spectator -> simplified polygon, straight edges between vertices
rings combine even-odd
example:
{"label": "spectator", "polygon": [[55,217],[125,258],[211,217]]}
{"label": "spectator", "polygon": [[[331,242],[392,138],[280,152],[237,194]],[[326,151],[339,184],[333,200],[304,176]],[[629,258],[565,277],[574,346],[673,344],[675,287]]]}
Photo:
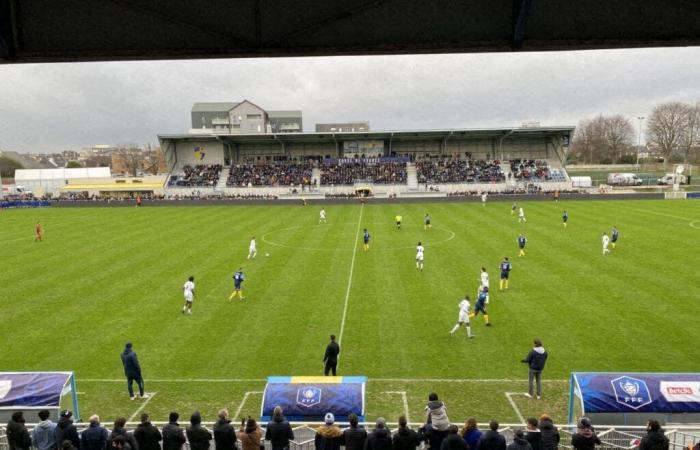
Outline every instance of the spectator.
{"label": "spectator", "polygon": [[163,427],[162,431],[163,443],[163,450],[182,450],[182,446],[187,441],[183,431],[178,422],[179,416],[178,412],[171,412],[169,415],[169,423]]}
{"label": "spectator", "polygon": [[593,428],[589,419],[584,417],[579,420],[576,432],[572,437],[571,444],[575,450],[594,450],[596,444],[601,444],[600,440],[597,436]]}
{"label": "spectator", "polygon": [[6,427],[6,432],[9,450],[29,450],[32,444],[30,435],[25,425],[25,420],[21,411],[18,411],[13,413]]}
{"label": "spectator", "polygon": [[336,376],[337,363],[338,355],[340,351],[339,345],[336,341],[335,335],[330,335],[330,341],[326,348],[324,355],[324,375],[328,376],[330,372],[334,376]]}
{"label": "spectator", "polygon": [[74,446],[72,441],[67,439],[63,441],[61,445],[60,450],[77,450],[79,449],[75,446]]}
{"label": "spectator", "polygon": [[413,430],[408,427],[406,416],[399,416],[399,427],[395,435],[393,436],[392,445],[392,450],[415,450],[420,443],[419,435]]}
{"label": "spectator", "polygon": [[532,450],[531,446],[525,437],[525,432],[521,429],[517,429],[519,430],[515,430],[514,435],[513,442],[507,446],[507,450]]}
{"label": "spectator", "polygon": [[144,383],[141,372],[141,368],[136,354],[132,349],[132,342],[127,342],[124,350],[121,355],[121,359],[123,364],[124,372],[127,379],[128,392],[131,400],[135,399],[133,388],[133,382],[136,381],[139,389],[140,398],[148,398],[144,391]]}
{"label": "spectator", "polygon": [[63,410],[60,414],[59,419],[54,432],[56,445],[61,447],[65,440],[69,440],[76,449],[80,447],[80,439],[76,427],[73,423],[72,412],[68,410]]}
{"label": "spectator", "polygon": [[123,435],[118,435],[111,441],[111,445],[107,446],[107,450],[131,450],[131,447]]}
{"label": "spectator", "polygon": [[294,434],[290,424],[285,418],[281,406],[277,406],[273,409],[272,420],[268,424],[266,430],[265,439],[270,441],[272,450],[289,450],[289,441],[294,439]]}
{"label": "spectator", "polygon": [[538,427],[538,423],[537,419],[533,418],[527,418],[527,431],[525,435],[525,438],[532,448],[532,450],[541,450],[541,433]]}
{"label": "spectator", "polygon": [[365,445],[365,450],[390,450],[392,447],[392,439],[391,432],[386,427],[386,423],[385,418],[379,417],[376,422],[376,427],[368,436]]}
{"label": "spectator", "polygon": [[132,434],[128,433],[125,427],[126,423],[126,418],[120,417],[115,420],[113,429],[109,435],[107,445],[106,444],[107,449],[112,448],[112,441],[119,436],[123,436],[125,443],[133,450],[139,450],[138,444],[136,440]]}
{"label": "spectator", "polygon": [[482,434],[482,433],[478,428],[476,419],[472,417],[467,420],[463,429],[462,434],[463,437],[466,442],[471,450],[476,450],[478,442]]}
{"label": "spectator", "polygon": [[255,420],[249,417],[248,419],[244,421],[238,434],[238,437],[241,442],[242,450],[261,450],[262,431]]}
{"label": "spectator", "polygon": [[316,450],[339,450],[342,440],[342,432],[338,426],[334,425],[335,419],[332,413],[328,412],[324,418],[324,424],[318,428],[315,435],[314,444]]}
{"label": "spectator", "polygon": [[476,450],[506,450],[506,441],[503,435],[498,432],[499,424],[496,420],[492,420],[489,424],[489,431],[483,433],[477,444]]}
{"label": "spectator", "polygon": [[548,415],[544,414],[540,416],[538,427],[541,434],[541,450],[558,450],[560,439],[559,431],[556,426],[554,426],[552,419]]}
{"label": "spectator", "polygon": [[213,432],[216,450],[233,450],[237,449],[237,439],[235,430],[229,419],[229,413],[227,409],[223,409],[218,412],[218,419],[213,428]]}
{"label": "spectator", "polygon": [[344,430],[341,440],[341,445],[345,446],[346,450],[363,450],[366,442],[367,436],[366,430],[358,425],[358,418],[356,414],[352,413],[348,416],[349,427]]}
{"label": "spectator", "polygon": [[450,425],[447,430],[447,434],[441,445],[440,450],[469,450],[468,444],[466,442],[458,433],[458,427],[455,425]]}
{"label": "spectator", "polygon": [[669,440],[665,435],[664,431],[657,420],[652,419],[647,422],[647,434],[642,438],[639,446],[639,450],[669,450]]}
{"label": "spectator", "polygon": [[40,421],[34,428],[32,431],[32,446],[39,450],[56,450],[57,447],[55,439],[55,432],[56,424],[50,420],[50,414],[48,410],[41,410],[38,414]]}
{"label": "spectator", "polygon": [[430,393],[428,402],[425,408],[426,416],[426,424],[421,431],[429,443],[431,448],[435,449],[439,449],[449,427],[450,423],[446,412],[446,408],[443,402],[439,401],[437,393]]}
{"label": "spectator", "polygon": [[139,424],[134,432],[134,437],[137,441],[139,450],[161,450],[160,443],[162,440],[162,433],[150,422],[148,414],[145,413],[141,415],[141,423]]}
{"label": "spectator", "polygon": [[109,432],[105,428],[100,425],[100,418],[96,415],[92,415],[89,420],[89,426],[82,432],[80,442],[80,450],[105,450],[107,440],[109,436]]}
{"label": "spectator", "polygon": [[212,438],[212,435],[207,428],[201,425],[201,415],[199,411],[195,411],[192,415],[190,421],[190,426],[187,427],[186,432],[187,439],[189,442],[190,450],[208,450],[210,446],[210,442]]}
{"label": "spectator", "polygon": [[536,389],[537,400],[541,398],[541,374],[545,366],[548,355],[541,342],[540,339],[534,339],[532,348],[526,357],[522,362],[528,364],[529,370],[529,388],[527,396],[532,399],[533,395],[533,382],[536,382],[537,391]]}

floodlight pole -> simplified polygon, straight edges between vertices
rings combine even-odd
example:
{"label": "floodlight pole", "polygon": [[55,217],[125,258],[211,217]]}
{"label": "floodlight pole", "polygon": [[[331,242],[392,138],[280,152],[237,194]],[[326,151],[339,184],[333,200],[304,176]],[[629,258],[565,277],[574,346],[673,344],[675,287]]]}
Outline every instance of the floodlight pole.
{"label": "floodlight pole", "polygon": [[637,155],[636,162],[637,170],[639,170],[639,155],[641,144],[642,124],[642,123],[645,118],[644,116],[640,116],[636,118],[639,120],[639,129],[638,138]]}

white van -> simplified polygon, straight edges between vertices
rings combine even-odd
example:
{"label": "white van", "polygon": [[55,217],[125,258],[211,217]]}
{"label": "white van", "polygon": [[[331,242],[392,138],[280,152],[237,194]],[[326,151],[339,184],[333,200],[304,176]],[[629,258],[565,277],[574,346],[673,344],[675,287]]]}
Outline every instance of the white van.
{"label": "white van", "polygon": [[624,186],[638,186],[643,184],[643,180],[635,174],[631,173],[609,173],[607,179],[607,184],[611,185]]}
{"label": "white van", "polygon": [[674,177],[679,184],[687,184],[687,176],[680,174],[667,174],[657,180],[658,184],[663,185],[670,185],[674,183]]}

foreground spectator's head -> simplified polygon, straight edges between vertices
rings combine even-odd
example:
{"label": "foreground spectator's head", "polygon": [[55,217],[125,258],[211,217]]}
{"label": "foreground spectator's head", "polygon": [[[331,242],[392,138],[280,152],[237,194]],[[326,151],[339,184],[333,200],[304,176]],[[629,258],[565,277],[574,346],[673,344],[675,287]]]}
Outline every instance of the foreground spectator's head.
{"label": "foreground spectator's head", "polygon": [[60,416],[61,418],[70,419],[72,418],[72,412],[69,410],[63,410],[62,412],[61,410]]}
{"label": "foreground spectator's head", "polygon": [[191,416],[190,421],[191,425],[197,425],[201,424],[201,414],[199,411],[195,411]]}
{"label": "foreground spectator's head", "polygon": [[61,450],[70,450],[75,448],[73,445],[72,441],[71,441],[67,439],[61,443]]}
{"label": "foreground spectator's head", "polygon": [[25,420],[23,416],[23,412],[21,411],[17,411],[13,413],[11,417],[14,422],[23,423],[25,422]]}
{"label": "foreground spectator's head", "polygon": [[272,413],[273,418],[282,418],[283,416],[283,411],[282,407],[278,405],[273,409],[273,415]]}
{"label": "foreground spectator's head", "polygon": [[538,423],[537,419],[533,418],[528,418],[527,421],[527,426],[529,430],[533,430],[537,429],[538,425]]}
{"label": "foreground spectator's head", "polygon": [[124,428],[126,423],[126,418],[124,417],[117,417],[114,423],[114,428],[117,429]]}
{"label": "foreground spectator's head", "polygon": [[[435,393],[430,393],[428,398],[430,402],[431,401],[437,401],[438,399],[438,395]],[[419,244],[420,246],[420,243]]]}
{"label": "foreground spectator's head", "polygon": [[358,418],[356,414],[355,413],[351,413],[348,417],[348,421],[349,421],[351,427],[357,427],[358,425]]}
{"label": "foreground spectator's head", "polygon": [[218,418],[221,420],[227,420],[229,416],[229,413],[227,409],[221,409],[218,413]]}
{"label": "foreground spectator's head", "polygon": [[458,433],[458,429],[457,425],[452,424],[448,426],[447,430],[448,434],[456,434]]}
{"label": "foreground spectator's head", "polygon": [[38,413],[38,417],[39,417],[41,421],[45,421],[49,418],[50,414],[48,410],[42,410]]}
{"label": "foreground spectator's head", "polygon": [[140,418],[142,424],[145,424],[149,422],[149,415],[147,413],[143,413]]}
{"label": "foreground spectator's head", "polygon": [[499,427],[499,425],[498,421],[494,420],[491,420],[489,424],[490,429],[493,431],[497,431]]}
{"label": "foreground spectator's head", "polygon": [[332,425],[335,421],[334,415],[332,413],[329,412],[325,415],[324,419],[324,423],[327,425]]}
{"label": "foreground spectator's head", "polygon": [[407,420],[405,416],[403,415],[401,415],[398,420],[399,427],[402,428],[406,428],[407,426]]}
{"label": "foreground spectator's head", "polygon": [[383,417],[379,417],[376,422],[376,428],[379,429],[384,429],[386,426],[386,421]]}
{"label": "foreground spectator's head", "polygon": [[92,415],[89,419],[89,423],[92,425],[99,425],[100,423],[100,419],[98,415]]}
{"label": "foreground spectator's head", "polygon": [[478,429],[477,428],[477,422],[475,418],[471,417],[470,416],[465,423],[465,427],[464,427],[466,432],[470,431]]}
{"label": "foreground spectator's head", "polygon": [[514,440],[519,439],[524,439],[524,432],[522,429],[518,429],[514,431]]}
{"label": "foreground spectator's head", "polygon": [[117,435],[112,441],[112,447],[116,449],[122,449],[124,448],[125,440],[124,436],[120,435]]}
{"label": "foreground spectator's head", "polygon": [[547,414],[542,414],[539,419],[540,422],[547,422],[545,421],[553,422],[552,418]]}
{"label": "foreground spectator's head", "polygon": [[246,433],[250,433],[254,432],[257,428],[257,423],[254,418],[249,417],[246,422],[245,431]]}
{"label": "foreground spectator's head", "polygon": [[588,429],[592,427],[592,424],[589,418],[587,417],[583,417],[579,420],[578,427],[578,428],[583,429]]}
{"label": "foreground spectator's head", "polygon": [[169,415],[169,422],[171,423],[175,423],[177,422],[179,418],[179,414],[176,412],[171,412]]}
{"label": "foreground spectator's head", "polygon": [[647,429],[650,431],[659,431],[661,428],[659,421],[655,419],[649,419],[647,423]]}

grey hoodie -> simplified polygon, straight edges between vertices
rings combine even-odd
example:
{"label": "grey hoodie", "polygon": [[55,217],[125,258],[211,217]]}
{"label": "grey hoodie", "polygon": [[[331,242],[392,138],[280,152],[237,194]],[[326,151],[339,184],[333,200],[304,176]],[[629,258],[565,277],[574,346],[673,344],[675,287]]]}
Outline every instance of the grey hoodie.
{"label": "grey hoodie", "polygon": [[40,422],[32,431],[32,445],[39,450],[52,450],[56,449],[55,432],[56,424],[50,420],[46,420]]}
{"label": "grey hoodie", "polygon": [[443,402],[439,401],[429,401],[426,407],[426,422],[431,423],[433,428],[440,431],[446,431],[450,424],[446,411],[446,408]]}
{"label": "grey hoodie", "polygon": [[522,362],[528,364],[530,370],[537,371],[543,371],[548,355],[546,351],[543,346],[538,346],[531,349],[526,358]]}

